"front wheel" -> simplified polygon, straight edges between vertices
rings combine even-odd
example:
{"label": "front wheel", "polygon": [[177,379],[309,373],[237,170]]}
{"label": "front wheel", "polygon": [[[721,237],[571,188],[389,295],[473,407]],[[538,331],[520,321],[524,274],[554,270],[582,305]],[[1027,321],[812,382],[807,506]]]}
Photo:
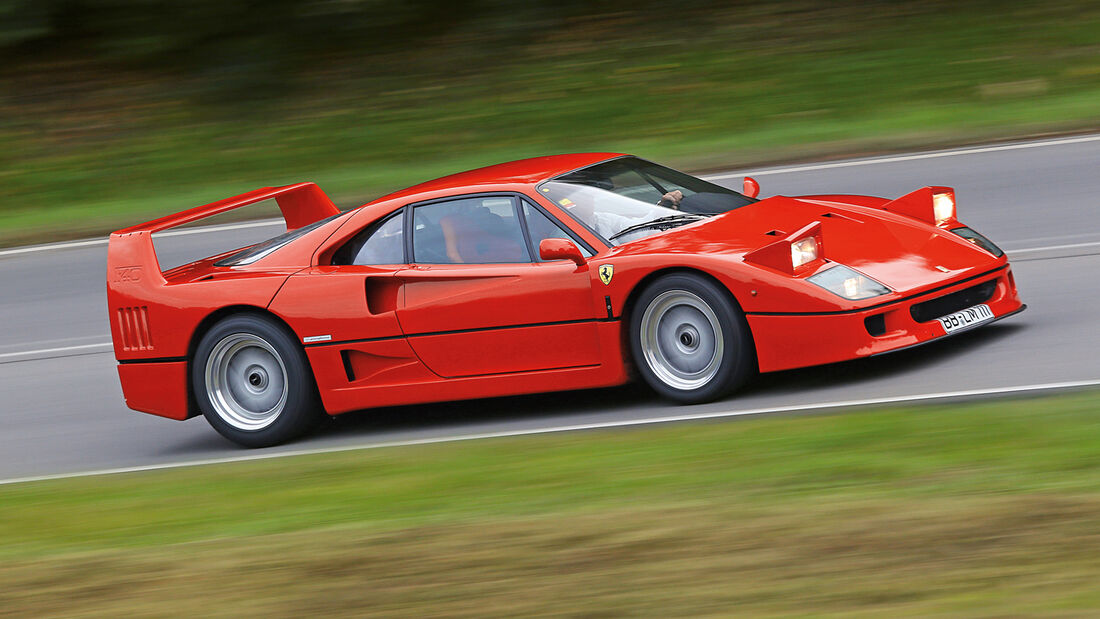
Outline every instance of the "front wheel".
{"label": "front wheel", "polygon": [[246,447],[262,447],[275,445],[300,436],[314,427],[323,415],[318,404],[313,378],[304,352],[293,337],[275,321],[259,315],[235,315],[218,322],[200,341],[192,366],[192,384],[199,407],[210,424],[223,436]]}
{"label": "front wheel", "polygon": [[664,276],[647,286],[636,303],[630,322],[630,341],[633,360],[646,383],[661,395],[683,403],[699,403],[718,399],[742,385],[751,375],[755,367],[751,338],[742,314],[727,292],[711,281],[701,276],[687,273]]}

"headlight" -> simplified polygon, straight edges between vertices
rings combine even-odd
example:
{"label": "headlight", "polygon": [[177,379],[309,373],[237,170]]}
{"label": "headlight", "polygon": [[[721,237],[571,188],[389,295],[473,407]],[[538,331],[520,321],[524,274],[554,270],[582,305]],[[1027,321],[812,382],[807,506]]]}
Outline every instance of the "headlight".
{"label": "headlight", "polygon": [[933,194],[933,211],[936,224],[939,225],[951,219],[955,218],[956,213],[955,198],[953,192],[944,192]]}
{"label": "headlight", "polygon": [[839,296],[852,300],[857,300],[869,298],[889,293],[890,291],[886,286],[848,267],[842,265],[838,265],[827,270],[810,277],[807,280]]}
{"label": "headlight", "polygon": [[805,264],[812,262],[818,258],[818,246],[815,237],[808,237],[792,243],[791,248],[792,267],[796,269]]}
{"label": "headlight", "polygon": [[988,239],[979,233],[966,227],[952,229],[951,232],[982,248],[997,257],[1002,256],[1005,252]]}

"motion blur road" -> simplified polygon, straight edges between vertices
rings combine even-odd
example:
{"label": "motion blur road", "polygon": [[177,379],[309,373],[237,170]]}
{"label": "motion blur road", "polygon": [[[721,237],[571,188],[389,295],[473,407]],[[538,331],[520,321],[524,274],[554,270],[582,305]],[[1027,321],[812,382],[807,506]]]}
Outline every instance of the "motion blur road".
{"label": "motion blur road", "polygon": [[[760,180],[763,194],[854,193],[896,197],[928,184],[956,187],[960,218],[1008,250],[1027,312],[981,329],[918,348],[870,360],[765,375],[741,393],[715,404],[681,407],[657,400],[641,386],[561,394],[365,411],[335,418],[315,435],[292,445],[264,450],[271,453],[487,433],[832,402],[1100,379],[1100,284],[1100,135],[877,158],[817,163],[710,175],[719,182],[738,188],[745,172]],[[131,411],[124,405],[110,348],[104,287],[106,243],[96,241],[52,247],[0,250],[0,456],[0,480],[94,470],[204,460],[245,455],[244,451],[218,436],[201,417],[179,423]],[[160,237],[157,247],[167,266],[268,237],[278,232],[277,226],[252,224],[226,229]]]}

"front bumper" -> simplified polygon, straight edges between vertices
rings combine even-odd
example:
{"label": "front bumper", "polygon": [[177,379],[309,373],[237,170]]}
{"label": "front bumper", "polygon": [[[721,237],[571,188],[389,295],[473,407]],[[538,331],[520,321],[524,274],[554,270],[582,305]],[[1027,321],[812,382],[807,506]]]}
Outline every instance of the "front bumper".
{"label": "front bumper", "polygon": [[[933,318],[921,322],[913,317],[913,306],[961,292],[989,282],[996,283],[989,300],[982,301],[994,312],[995,320],[981,323],[978,327],[1022,311],[1025,307],[1019,299],[1010,266],[1006,264],[997,270],[919,295],[857,311],[821,313],[746,314],[756,347],[760,372],[784,370],[872,356],[923,344],[948,336],[939,321]],[[953,335],[970,329],[960,329],[949,334]]]}

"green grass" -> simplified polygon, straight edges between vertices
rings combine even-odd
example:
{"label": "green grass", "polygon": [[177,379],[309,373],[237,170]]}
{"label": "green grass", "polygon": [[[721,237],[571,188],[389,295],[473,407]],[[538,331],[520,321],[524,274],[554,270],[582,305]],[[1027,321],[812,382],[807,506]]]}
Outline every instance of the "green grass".
{"label": "green grass", "polygon": [[[844,153],[876,152],[1041,133],[1092,129],[1100,125],[1100,5],[1082,0],[1053,3],[947,2],[820,3],[791,0],[674,16],[625,13],[590,17],[487,49],[473,37],[443,37],[427,45],[367,58],[340,58],[287,78],[287,88],[275,98],[216,102],[196,98],[194,79],[133,70],[33,66],[0,79],[0,243],[86,235],[265,185],[315,179],[343,206],[354,206],[387,191],[446,173],[525,156],[584,150],[619,150],[695,169]],[[47,88],[63,90],[65,96],[41,96]]]}
{"label": "green grass", "polygon": [[273,615],[361,614],[466,616],[547,614],[636,616],[759,614],[1013,615],[1096,612],[1100,598],[1100,393],[1082,393],[1055,397],[570,434],[348,452],[162,471],[0,486],[0,608],[15,615]]}

